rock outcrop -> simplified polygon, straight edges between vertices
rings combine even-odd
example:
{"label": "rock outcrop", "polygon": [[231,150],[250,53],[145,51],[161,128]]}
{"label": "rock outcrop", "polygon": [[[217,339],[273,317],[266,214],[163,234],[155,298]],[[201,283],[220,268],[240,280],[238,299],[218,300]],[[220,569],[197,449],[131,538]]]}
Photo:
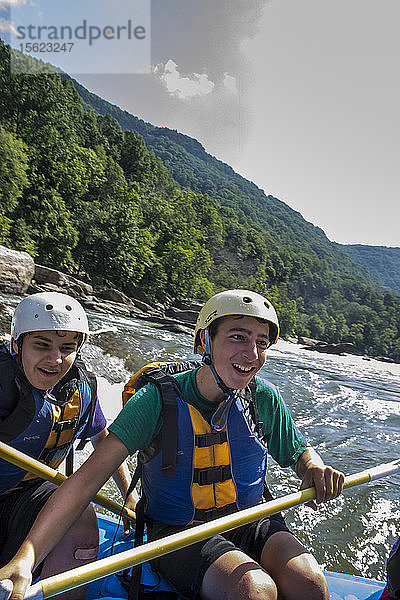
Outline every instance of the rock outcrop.
{"label": "rock outcrop", "polygon": [[302,336],[298,336],[298,343],[301,344],[303,349],[315,351],[322,353],[338,354],[351,353],[355,352],[355,345],[349,342],[331,343],[324,342],[320,340],[315,339]]}
{"label": "rock outcrop", "polygon": [[51,268],[37,264],[35,265],[34,278],[34,282],[32,282],[32,287],[39,291],[39,288],[44,288],[43,291],[50,291],[49,285],[53,286],[52,291],[59,291],[70,295],[77,298],[84,296],[89,296],[93,294],[93,287],[90,285],[74,277]]}
{"label": "rock outcrop", "polygon": [[173,306],[165,310],[165,315],[172,318],[189,323],[195,324],[197,320],[198,311],[190,310],[182,310]]}
{"label": "rock outcrop", "polygon": [[319,344],[321,344],[324,342],[320,342],[322,341],[316,339],[303,336],[298,336],[298,343],[308,347],[313,347]]}
{"label": "rock outcrop", "polygon": [[303,346],[303,349],[325,353],[334,354],[338,355],[346,353],[354,353],[355,349],[354,344],[346,342],[338,343],[331,343],[319,342],[315,344]]}
{"label": "rock outcrop", "polygon": [[11,294],[24,294],[27,290],[31,282],[34,275],[35,267],[33,259],[28,253],[12,250],[0,245],[0,291]]}

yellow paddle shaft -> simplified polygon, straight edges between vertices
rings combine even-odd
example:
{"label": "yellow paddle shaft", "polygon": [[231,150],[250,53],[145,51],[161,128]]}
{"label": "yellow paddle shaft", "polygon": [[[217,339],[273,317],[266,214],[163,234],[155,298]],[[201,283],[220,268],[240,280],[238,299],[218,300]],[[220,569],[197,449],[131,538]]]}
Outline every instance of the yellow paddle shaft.
{"label": "yellow paddle shaft", "polygon": [[[187,546],[212,536],[229,530],[312,500],[316,498],[316,491],[313,487],[241,511],[215,520],[209,523],[201,524],[172,535],[120,553],[54,576],[39,582],[30,588],[31,592],[25,596],[25,600],[42,597],[44,599],[109,575],[124,569],[155,558]],[[389,463],[361,472],[352,475],[345,478],[344,487],[346,488],[362,484],[378,478],[398,472],[400,468],[400,460],[393,463]]]}
{"label": "yellow paddle shaft", "polygon": [[[49,481],[59,486],[67,479],[63,474],[37,460],[32,458],[4,443],[0,441],[0,457],[17,466],[41,478]],[[134,512],[127,508],[122,509],[120,504],[101,493],[98,493],[93,500],[94,503],[107,509],[117,515],[121,514],[134,522],[136,518]]]}

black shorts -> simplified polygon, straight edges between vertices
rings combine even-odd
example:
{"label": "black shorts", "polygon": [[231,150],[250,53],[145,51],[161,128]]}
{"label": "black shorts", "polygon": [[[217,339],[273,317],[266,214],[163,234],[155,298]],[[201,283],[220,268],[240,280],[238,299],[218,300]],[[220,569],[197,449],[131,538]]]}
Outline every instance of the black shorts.
{"label": "black shorts", "polygon": [[49,497],[57,487],[55,484],[41,479],[35,479],[20,483],[17,489],[5,494],[0,495],[0,568],[8,563],[18,550],[32,526],[37,516]]}
{"label": "black shorts", "polygon": [[[262,551],[267,540],[276,532],[290,532],[281,514],[276,514],[225,533],[194,544],[190,546],[155,559],[151,563],[153,569],[157,572],[173,586],[182,598],[192,600],[196,598],[200,590],[204,576],[207,570],[219,557],[228,552],[236,549],[240,549],[256,562],[260,563]],[[183,528],[171,527],[161,532],[163,537],[178,532]]]}

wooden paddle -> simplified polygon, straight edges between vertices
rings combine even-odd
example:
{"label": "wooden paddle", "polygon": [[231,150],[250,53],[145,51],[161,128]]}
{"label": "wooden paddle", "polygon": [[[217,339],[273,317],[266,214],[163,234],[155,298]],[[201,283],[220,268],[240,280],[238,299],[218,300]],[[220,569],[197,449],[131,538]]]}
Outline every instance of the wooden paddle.
{"label": "wooden paddle", "polygon": [[[59,486],[68,478],[56,470],[47,466],[39,461],[30,457],[25,454],[0,441],[0,458],[5,460],[41,478],[52,482]],[[93,499],[94,503],[109,510],[118,516],[128,517],[131,521],[135,521],[136,517],[134,512],[109,498],[100,492]]]}

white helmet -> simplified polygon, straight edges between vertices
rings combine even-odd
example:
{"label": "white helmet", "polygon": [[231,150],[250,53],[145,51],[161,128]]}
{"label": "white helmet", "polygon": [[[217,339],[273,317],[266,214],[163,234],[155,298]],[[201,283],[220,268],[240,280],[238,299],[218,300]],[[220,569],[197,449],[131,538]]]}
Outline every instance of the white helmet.
{"label": "white helmet", "polygon": [[270,331],[270,343],[275,345],[279,336],[279,324],[276,312],[269,300],[257,293],[252,291],[239,289],[234,289],[221,292],[210,298],[201,309],[196,324],[194,340],[194,352],[201,349],[199,335],[200,330],[208,328],[211,323],[218,318],[233,315],[240,315],[254,317],[262,319],[269,323]]}
{"label": "white helmet", "polygon": [[74,331],[83,334],[83,343],[87,340],[89,333],[89,328],[87,316],[83,308],[78,301],[68,295],[56,292],[45,292],[31,295],[25,298],[19,303],[14,312],[11,325],[11,336],[16,342],[22,334],[37,331],[43,331],[47,330],[58,331]]}

